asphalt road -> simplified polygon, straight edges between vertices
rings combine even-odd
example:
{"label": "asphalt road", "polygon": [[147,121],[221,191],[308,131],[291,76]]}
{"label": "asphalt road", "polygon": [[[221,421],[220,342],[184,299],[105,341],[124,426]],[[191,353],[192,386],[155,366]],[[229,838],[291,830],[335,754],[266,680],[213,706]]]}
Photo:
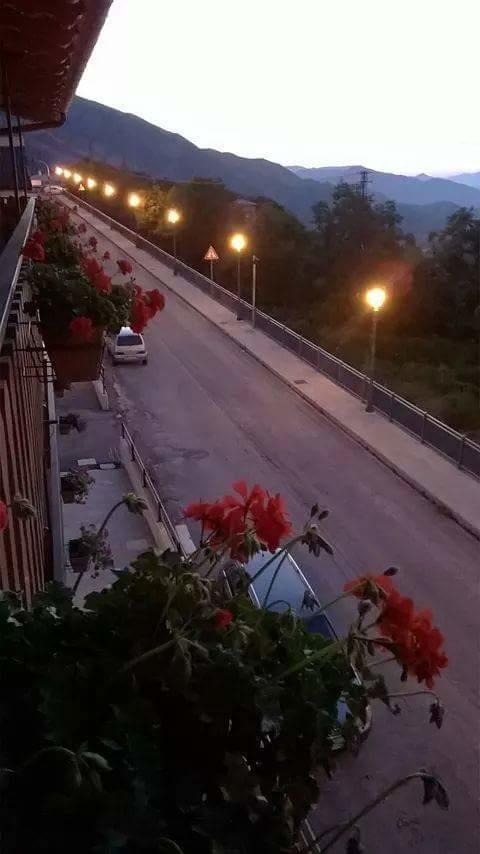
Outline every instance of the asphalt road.
{"label": "asphalt road", "polygon": [[[420,606],[431,608],[444,635],[451,665],[436,686],[446,706],[446,721],[441,731],[428,724],[428,696],[403,702],[401,717],[394,717],[383,707],[375,707],[373,731],[358,757],[342,757],[333,782],[325,782],[315,823],[320,828],[345,820],[397,777],[425,766],[441,776],[451,795],[451,809],[444,814],[431,805],[423,808],[421,787],[402,790],[363,823],[366,851],[398,853],[411,849],[421,852],[476,854],[480,850],[478,810],[479,782],[479,605],[480,543],[317,412],[217,329],[167,290],[167,307],[145,332],[150,363],[114,368],[118,403],[175,522],[181,520],[183,506],[191,500],[222,495],[240,477],[284,495],[293,523],[302,524],[315,501],[331,511],[323,530],[336,551],[333,559],[323,555],[319,561],[300,551],[296,556],[321,600],[331,598],[348,578],[366,571],[380,571],[392,564],[399,567],[398,586]],[[345,628],[350,613],[345,606],[333,614],[338,628]],[[141,267],[136,278],[146,287],[159,286]],[[102,238],[100,249],[108,248]]]}

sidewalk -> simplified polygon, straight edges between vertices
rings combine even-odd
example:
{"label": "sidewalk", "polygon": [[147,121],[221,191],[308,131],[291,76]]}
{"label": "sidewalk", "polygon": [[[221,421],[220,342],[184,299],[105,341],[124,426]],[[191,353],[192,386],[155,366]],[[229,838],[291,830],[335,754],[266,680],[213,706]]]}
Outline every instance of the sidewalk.
{"label": "sidewalk", "polygon": [[[123,494],[134,491],[128,474],[120,462],[120,431],[118,421],[112,412],[99,410],[99,404],[91,383],[78,383],[56,400],[58,417],[73,411],[86,421],[86,429],[80,433],[72,429],[68,435],[59,435],[60,471],[65,471],[71,467],[82,466],[94,479],[85,503],[63,504],[63,519],[65,550],[65,564],[68,565],[68,541],[80,536],[80,526],[93,524],[98,528],[109,511],[121,498]],[[132,514],[123,505],[113,515],[108,524],[108,538],[112,553],[114,570],[123,570],[142,552],[154,545],[153,538],[143,516]],[[109,568],[97,573],[88,570],[81,582],[75,600],[77,605],[81,606],[87,593],[100,591],[114,582],[117,578]],[[65,571],[65,584],[72,588],[78,575],[67,567]]]}
{"label": "sidewalk", "polygon": [[[480,538],[480,482],[461,470],[378,413],[366,413],[362,402],[312,368],[295,355],[245,321],[237,321],[234,314],[178,275],[174,275],[166,266],[80,206],[79,213],[86,222],[118,247],[134,261],[158,278],[160,284],[170,289],[288,385],[299,395],[362,445],[421,493],[430,499],[478,538]],[[75,204],[68,199],[64,199],[69,206]]]}

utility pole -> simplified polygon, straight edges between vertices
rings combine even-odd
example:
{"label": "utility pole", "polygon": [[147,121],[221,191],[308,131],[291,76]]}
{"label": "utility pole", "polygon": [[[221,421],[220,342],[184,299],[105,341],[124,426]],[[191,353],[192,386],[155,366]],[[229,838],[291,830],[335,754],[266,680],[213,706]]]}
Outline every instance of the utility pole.
{"label": "utility pole", "polygon": [[251,315],[252,326],[255,327],[256,321],[256,275],[257,271],[256,269],[259,258],[254,254],[252,258],[252,317]]}
{"label": "utility pole", "polygon": [[359,188],[362,199],[366,199],[368,195],[368,184],[370,183],[369,172],[368,170],[362,170],[360,173],[360,181]]}

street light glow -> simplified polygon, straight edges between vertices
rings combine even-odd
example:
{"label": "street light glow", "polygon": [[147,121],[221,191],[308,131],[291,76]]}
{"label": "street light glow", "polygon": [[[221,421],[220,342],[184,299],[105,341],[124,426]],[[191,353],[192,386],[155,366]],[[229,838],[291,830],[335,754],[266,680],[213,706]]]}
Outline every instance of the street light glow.
{"label": "street light glow", "polygon": [[64,173],[63,167],[57,166],[55,168],[55,174],[58,176],[62,176]]}
{"label": "street light glow", "polygon": [[137,193],[133,192],[131,192],[128,196],[128,204],[130,207],[135,208],[139,207],[141,203],[141,198]]}
{"label": "street light glow", "polygon": [[105,196],[110,197],[111,197],[115,194],[116,190],[115,190],[114,186],[109,183],[105,183],[104,186],[104,192]]}
{"label": "street light glow", "polygon": [[96,180],[90,177],[87,180],[87,185],[88,189],[93,189],[95,188],[97,184]]}
{"label": "street light glow", "polygon": [[246,237],[241,233],[237,233],[232,236],[230,242],[231,248],[232,248],[239,253],[246,247],[247,243]]}
{"label": "street light glow", "polygon": [[387,291],[382,287],[377,286],[372,288],[371,288],[366,292],[365,297],[367,304],[371,307],[374,312],[378,312],[381,309],[385,302],[387,297]]}
{"label": "street light glow", "polygon": [[73,180],[75,184],[80,184],[82,181],[83,180],[81,175],[77,172],[76,171],[73,175]]}
{"label": "street light glow", "polygon": [[171,225],[175,225],[180,219],[181,216],[178,210],[174,208],[170,208],[167,212],[166,216],[167,220]]}
{"label": "street light glow", "polygon": [[70,170],[68,169],[64,169],[63,172],[64,177],[67,179],[69,179],[70,178],[72,174]]}

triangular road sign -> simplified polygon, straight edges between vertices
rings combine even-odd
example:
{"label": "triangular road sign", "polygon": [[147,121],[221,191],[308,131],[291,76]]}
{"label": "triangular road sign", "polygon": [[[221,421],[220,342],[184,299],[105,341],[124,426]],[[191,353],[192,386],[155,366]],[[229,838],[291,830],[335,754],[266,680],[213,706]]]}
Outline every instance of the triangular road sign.
{"label": "triangular road sign", "polygon": [[219,260],[219,257],[214,248],[212,245],[210,245],[204,257],[205,262],[206,261],[215,261]]}

